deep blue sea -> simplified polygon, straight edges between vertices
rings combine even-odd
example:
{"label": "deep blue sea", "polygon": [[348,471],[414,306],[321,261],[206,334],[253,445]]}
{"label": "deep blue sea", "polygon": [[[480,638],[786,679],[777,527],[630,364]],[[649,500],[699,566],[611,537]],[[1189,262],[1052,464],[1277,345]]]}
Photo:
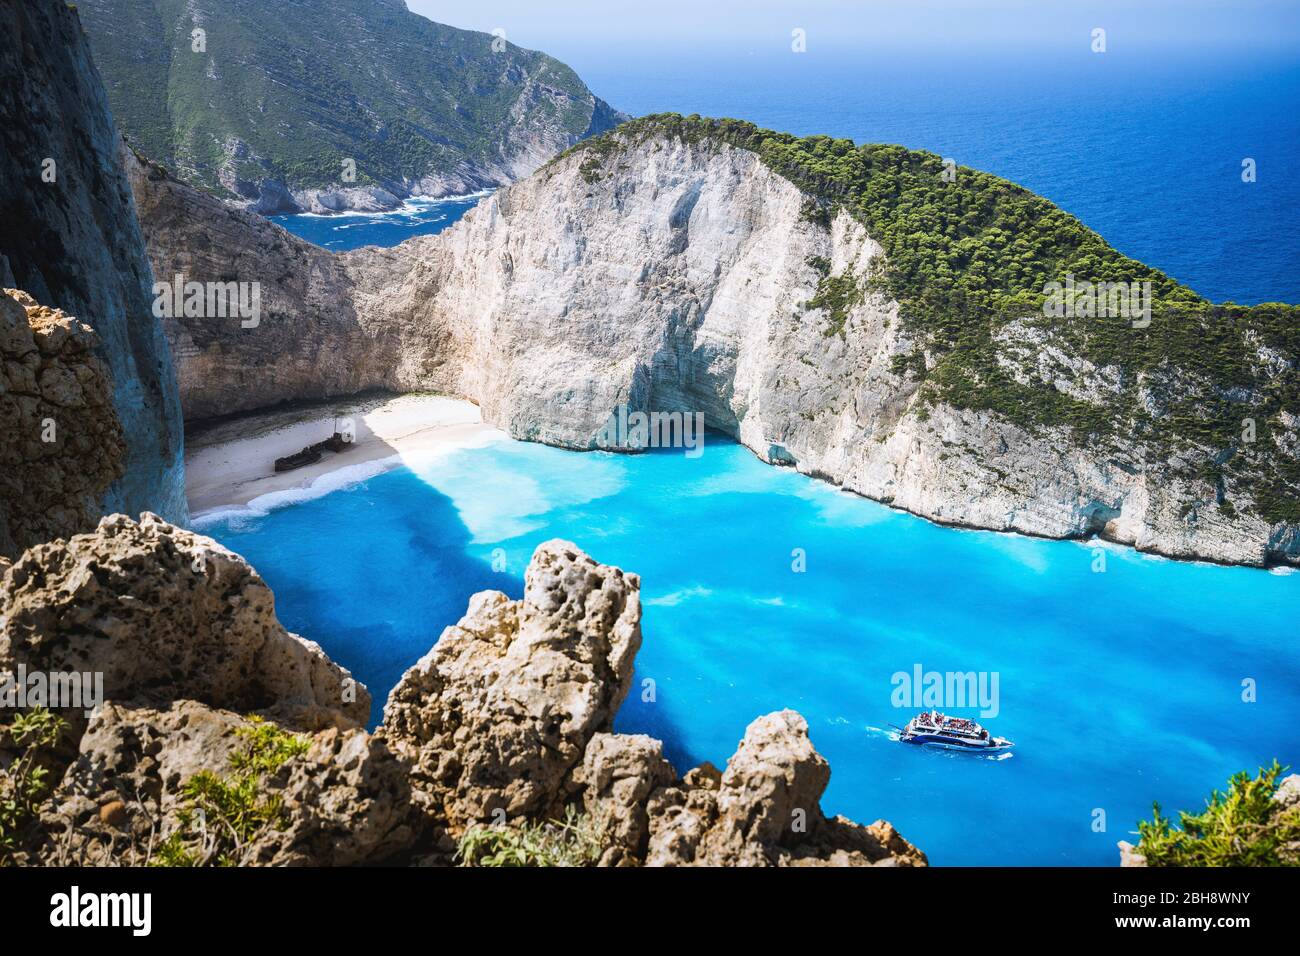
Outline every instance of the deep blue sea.
{"label": "deep blue sea", "polygon": [[400,209],[382,213],[308,214],[275,216],[270,219],[300,237],[331,251],[342,252],[371,245],[389,247],[416,236],[435,234],[459,221],[486,193],[440,198],[414,197],[404,202]]}
{"label": "deep blue sea", "polygon": [[[314,639],[370,687],[379,707],[396,680],[463,614],[469,594],[486,588],[522,595],[522,572],[536,544],[557,535],[577,542],[597,559],[641,574],[645,614],[636,681],[615,729],[659,736],[679,772],[707,759],[723,767],[751,719],[788,706],[806,715],[814,743],[833,766],[824,809],[865,822],[888,818],[938,864],[1118,864],[1116,848],[1157,800],[1166,808],[1195,808],[1233,772],[1272,761],[1300,764],[1300,651],[1295,644],[1300,574],[1174,562],[1108,546],[1102,572],[1093,546],[944,528],[760,462],[740,446],[716,438],[696,460],[670,450],[637,456],[571,452],[509,440],[441,453],[325,496],[206,524],[203,529],[249,559],[275,591],[278,615],[289,629]],[[928,752],[897,743],[889,731],[921,708],[895,708],[893,674],[922,670],[996,673],[999,714],[983,723],[1017,743],[1012,755],[998,758]],[[1257,680],[1257,703],[1241,699],[1245,679]],[[654,701],[642,700],[643,680],[654,680]]]}
{"label": "deep blue sea", "polygon": [[[1106,54],[1046,52],[1016,54],[946,50],[923,54],[829,51],[801,55],[723,51],[630,57],[622,47],[605,54],[588,51],[567,57],[593,90],[616,107],[635,115],[663,110],[747,119],[767,127],[803,135],[818,133],[925,149],[1018,182],[1072,212],[1122,252],[1162,269],[1212,300],[1300,302],[1300,51],[1242,54],[1211,42],[1190,51],[1133,51],[1117,36]],[[362,220],[286,216],[281,223],[309,240],[336,250],[387,243],[449,226],[464,209],[453,202],[438,221],[439,207]],[[1256,182],[1242,183],[1242,160],[1255,159]]]}

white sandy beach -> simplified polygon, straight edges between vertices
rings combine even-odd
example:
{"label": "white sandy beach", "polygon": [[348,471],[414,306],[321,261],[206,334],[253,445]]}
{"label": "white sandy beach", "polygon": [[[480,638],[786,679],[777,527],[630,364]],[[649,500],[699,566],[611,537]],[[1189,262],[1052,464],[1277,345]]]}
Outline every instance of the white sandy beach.
{"label": "white sandy beach", "polygon": [[[313,490],[324,490],[377,474],[409,459],[441,449],[474,445],[502,437],[502,433],[482,423],[478,407],[467,401],[432,395],[410,395],[365,401],[347,400],[335,404],[251,415],[217,425],[186,439],[186,490],[191,513],[196,518],[263,501],[300,497]],[[320,462],[276,475],[273,461],[330,437],[336,429],[342,431],[349,419],[356,439],[342,453],[324,452]]]}

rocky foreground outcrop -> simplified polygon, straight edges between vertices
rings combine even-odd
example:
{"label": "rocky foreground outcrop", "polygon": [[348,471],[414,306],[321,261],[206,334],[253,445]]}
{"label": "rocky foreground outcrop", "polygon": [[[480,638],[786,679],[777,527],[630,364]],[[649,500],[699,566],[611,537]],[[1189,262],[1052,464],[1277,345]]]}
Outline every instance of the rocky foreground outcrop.
{"label": "rocky foreground outcrop", "polygon": [[409,767],[417,803],[432,822],[458,831],[474,822],[491,822],[497,809],[508,819],[558,814],[577,790],[573,776],[594,733],[609,730],[630,685],[634,660],[641,643],[639,577],[598,563],[564,541],[539,545],[526,571],[524,599],[513,602],[500,592],[482,592],[472,597],[466,617],[443,634],[431,651],[402,677],[385,706],[381,736]]}
{"label": "rocky foreground outcrop", "polygon": [[[1097,536],[1171,556],[1255,565],[1300,562],[1300,526],[1266,518],[1201,462],[1205,450],[1179,458],[1153,442],[1121,433],[1105,446],[1080,441],[1066,425],[1024,427],[995,412],[951,405],[922,392],[927,353],[875,279],[887,262],[882,246],[857,217],[820,203],[774,170],[753,151],[702,137],[620,130],[491,196],[444,234],[330,257],[270,227],[212,209],[212,201],[162,177],[134,179],[155,271],[193,270],[197,280],[227,274],[268,283],[279,317],[250,333],[197,318],[180,318],[171,326],[189,418],[364,388],[439,391],[479,403],[484,419],[518,438],[573,448],[644,446],[635,435],[610,436],[617,411],[703,414],[706,425],[734,437],[759,456],[943,523],[1056,537]],[[1014,321],[998,330],[997,362],[1013,379],[1102,410],[1124,404],[1125,375],[1084,361],[1032,321]],[[1194,374],[1167,369],[1145,386],[1149,404],[1215,405]],[[1300,444],[1300,419],[1284,408],[1267,422],[1282,459],[1266,463],[1275,475],[1293,469]],[[1294,360],[1256,343],[1255,365],[1294,376]],[[223,233],[218,243],[205,238],[213,221]]]}
{"label": "rocky foreground outcrop", "polygon": [[88,325],[58,310],[43,307],[23,291],[0,288],[0,558],[12,558],[33,544],[91,529],[102,513],[102,504],[111,484],[122,476],[126,445],[112,399],[112,386],[106,366],[96,357],[97,335]]}
{"label": "rocky foreground outcrop", "polygon": [[188,699],[247,712],[264,712],[291,726],[362,725],[370,708],[369,693],[326,656],[319,646],[287,632],[276,618],[272,592],[245,560],[210,539],[171,525],[148,512],[137,522],[119,514],[103,518],[95,532],[32,547],[9,568],[0,587],[0,671],[102,673],[105,699],[162,702]]}
{"label": "rocky foreground outcrop", "polygon": [[[124,465],[103,496],[102,512],[151,510],[179,522],[188,516],[184,494],[182,420],[170,353],[152,306],[152,277],[129,186],[117,157],[120,142],[74,6],[59,0],[28,0],[0,3],[0,233],[0,288],[22,288],[41,304],[76,317],[96,330],[95,352],[111,374],[112,396],[125,443]],[[0,422],[0,449],[11,440],[8,421]],[[105,442],[104,454],[113,455],[113,442]]]}
{"label": "rocky foreground outcrop", "polygon": [[926,865],[926,856],[906,841],[884,820],[865,828],[842,817],[827,818],[820,809],[820,799],[830,779],[830,767],[812,745],[803,716],[787,709],[753,720],[723,773],[707,762],[679,780],[663,756],[660,742],[644,736],[601,734],[589,744],[581,776],[587,812],[608,826],[612,841],[601,860],[605,865],[694,866],[915,866]]}
{"label": "rocky foreground outcrop", "polygon": [[[0,669],[104,671],[105,702],[89,717],[60,710],[71,726],[69,738],[45,758],[57,782],[34,816],[14,857],[23,862],[84,865],[229,862],[252,865],[405,863],[455,863],[458,838],[475,826],[516,827],[551,819],[569,806],[583,810],[601,833],[601,865],[924,865],[925,857],[884,822],[865,827],[823,815],[818,804],[831,773],[800,716],[787,710],[755,720],[722,774],[707,763],[679,778],[652,738],[611,733],[614,715],[628,691],[641,634],[638,576],[596,562],[567,541],[546,542],[533,555],[522,601],[487,591],[472,598],[468,612],[398,684],[375,734],[361,729],[369,696],[315,646],[285,631],[275,619],[269,591],[246,562],[212,542],[147,515],[138,523],[112,515],[94,533],[30,549],[5,574],[0,609]],[[0,790],[21,753],[0,726]],[[239,821],[216,819],[232,799],[247,807]]]}

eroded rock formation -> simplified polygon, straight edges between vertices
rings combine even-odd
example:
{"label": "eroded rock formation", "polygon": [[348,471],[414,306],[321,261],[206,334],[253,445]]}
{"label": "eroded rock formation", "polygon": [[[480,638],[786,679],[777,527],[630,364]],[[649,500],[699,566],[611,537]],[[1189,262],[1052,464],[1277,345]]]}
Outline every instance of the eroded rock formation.
{"label": "eroded rock formation", "polygon": [[[189,800],[184,784],[202,774],[229,774],[233,757],[245,751],[240,732],[250,727],[247,716],[186,699],[160,708],[109,703],[92,718],[75,757],[42,815],[43,839],[36,852],[42,862],[63,865],[146,865],[176,830]],[[412,835],[408,825],[409,791],[402,766],[362,729],[329,729],[313,735],[305,752],[293,757],[260,784],[267,798],[282,803],[281,826],[266,828],[240,850],[236,862],[245,865],[351,865],[378,862],[407,848]]]}
{"label": "eroded rock formation", "polygon": [[[924,856],[882,822],[868,828],[822,815],[818,802],[831,773],[797,714],[786,711],[755,720],[723,774],[706,764],[679,778],[655,739],[609,732],[627,690],[641,637],[638,576],[596,562],[567,541],[541,545],[528,568],[523,601],[488,591],[475,596],[464,619],[402,678],[374,735],[362,729],[369,696],[339,697],[347,673],[276,622],[267,589],[247,564],[215,543],[148,516],[138,523],[113,515],[93,533],[30,549],[7,571],[0,613],[0,673],[14,668],[103,670],[106,700],[91,716],[61,711],[73,730],[64,748],[47,760],[57,782],[14,856],[20,862],[85,865],[223,861],[249,865],[349,865],[385,862],[454,863],[457,839],[475,824],[513,826],[552,819],[570,806],[585,809],[601,838],[600,865],[924,864]],[[228,801],[245,801],[249,815],[223,829],[215,813]],[[0,790],[18,752],[0,745]],[[263,816],[275,825],[244,827]]]}
{"label": "eroded rock formation", "polygon": [[[0,4],[0,155],[0,287],[25,289],[39,303],[75,316],[98,333],[96,353],[110,369],[113,399],[126,443],[124,467],[105,495],[102,510],[136,514],[149,509],[179,522],[188,515],[184,498],[182,421],[170,353],[152,308],[151,273],[128,182],[118,161],[119,139],[74,6],[59,0],[31,0]],[[9,442],[7,427],[0,443]]]}
{"label": "eroded rock formation", "polygon": [[766,866],[844,865],[926,865],[926,856],[900,837],[891,825],[881,820],[866,828],[841,817],[825,818],[819,801],[830,779],[830,767],[812,745],[804,717],[788,709],[761,717],[752,722],[721,776],[708,767],[674,787],[654,792],[650,797],[647,865]]}
{"label": "eroded rock formation", "polygon": [[33,544],[91,529],[101,513],[102,502],[111,484],[122,476],[125,443],[112,399],[112,387],[106,367],[94,354],[98,339],[91,327],[56,309],[46,309],[21,290],[0,289],[0,558],[11,558]]}
{"label": "eroded rock formation", "polygon": [[[273,593],[246,561],[213,541],[145,513],[138,523],[120,514],[104,518],[94,532],[29,548],[6,572],[0,587],[0,673],[15,673],[20,665],[29,672],[102,673],[105,700],[162,703],[185,699],[245,712],[263,711],[292,726],[363,725],[369,712],[370,694],[316,645],[286,631],[275,616]],[[75,711],[68,716],[77,730],[85,724]]]}
{"label": "eroded rock formation", "polygon": [[601,860],[602,865],[696,866],[924,866],[927,858],[882,820],[866,828],[841,817],[826,818],[819,803],[830,777],[830,766],[811,744],[805,719],[788,710],[765,715],[752,722],[723,773],[707,762],[679,779],[663,756],[660,742],[644,736],[599,734],[588,747],[581,776],[586,811],[605,825],[610,843]]}
{"label": "eroded rock formation", "polygon": [[464,619],[445,631],[432,650],[402,677],[386,704],[381,736],[409,766],[417,801],[432,823],[460,830],[468,824],[494,822],[494,811],[503,811],[505,820],[556,813],[577,791],[572,776],[594,734],[608,730],[629,688],[634,658],[641,644],[639,577],[599,564],[568,542],[550,541],[539,546],[526,572],[524,599],[514,602],[498,591],[475,594]]}

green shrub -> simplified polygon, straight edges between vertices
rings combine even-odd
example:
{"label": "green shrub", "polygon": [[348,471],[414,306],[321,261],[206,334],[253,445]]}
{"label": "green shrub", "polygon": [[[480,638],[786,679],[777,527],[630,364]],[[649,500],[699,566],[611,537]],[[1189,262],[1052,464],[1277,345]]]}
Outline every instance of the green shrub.
{"label": "green shrub", "polygon": [[563,819],[515,826],[497,825],[475,825],[468,828],[458,842],[457,857],[463,866],[496,867],[589,867],[598,861],[605,847],[602,828],[572,806],[568,806]]}
{"label": "green shrub", "polygon": [[7,862],[20,845],[25,831],[35,816],[40,803],[50,789],[49,769],[41,762],[58,743],[66,729],[66,722],[47,708],[35,708],[16,714],[7,726],[0,726],[0,743],[16,749],[17,754],[10,766],[0,771],[0,863]]}
{"label": "green shrub", "polygon": [[228,758],[232,773],[221,775],[205,770],[186,781],[182,788],[184,804],[177,814],[175,830],[158,847],[151,861],[154,866],[230,866],[239,864],[249,845],[267,829],[279,829],[283,821],[282,801],[280,795],[264,793],[264,778],[277,770],[289,759],[306,751],[310,744],[308,738],[290,733],[257,717],[250,717],[248,725],[235,731],[245,745]]}
{"label": "green shrub", "polygon": [[1153,805],[1153,820],[1138,823],[1140,839],[1136,851],[1146,858],[1147,866],[1300,866],[1300,805],[1286,807],[1274,800],[1279,778],[1286,769],[1275,760],[1269,768],[1262,768],[1254,779],[1245,770],[1231,777],[1227,793],[1214,789],[1202,813],[1180,812],[1177,826],[1164,816],[1158,803]]}

